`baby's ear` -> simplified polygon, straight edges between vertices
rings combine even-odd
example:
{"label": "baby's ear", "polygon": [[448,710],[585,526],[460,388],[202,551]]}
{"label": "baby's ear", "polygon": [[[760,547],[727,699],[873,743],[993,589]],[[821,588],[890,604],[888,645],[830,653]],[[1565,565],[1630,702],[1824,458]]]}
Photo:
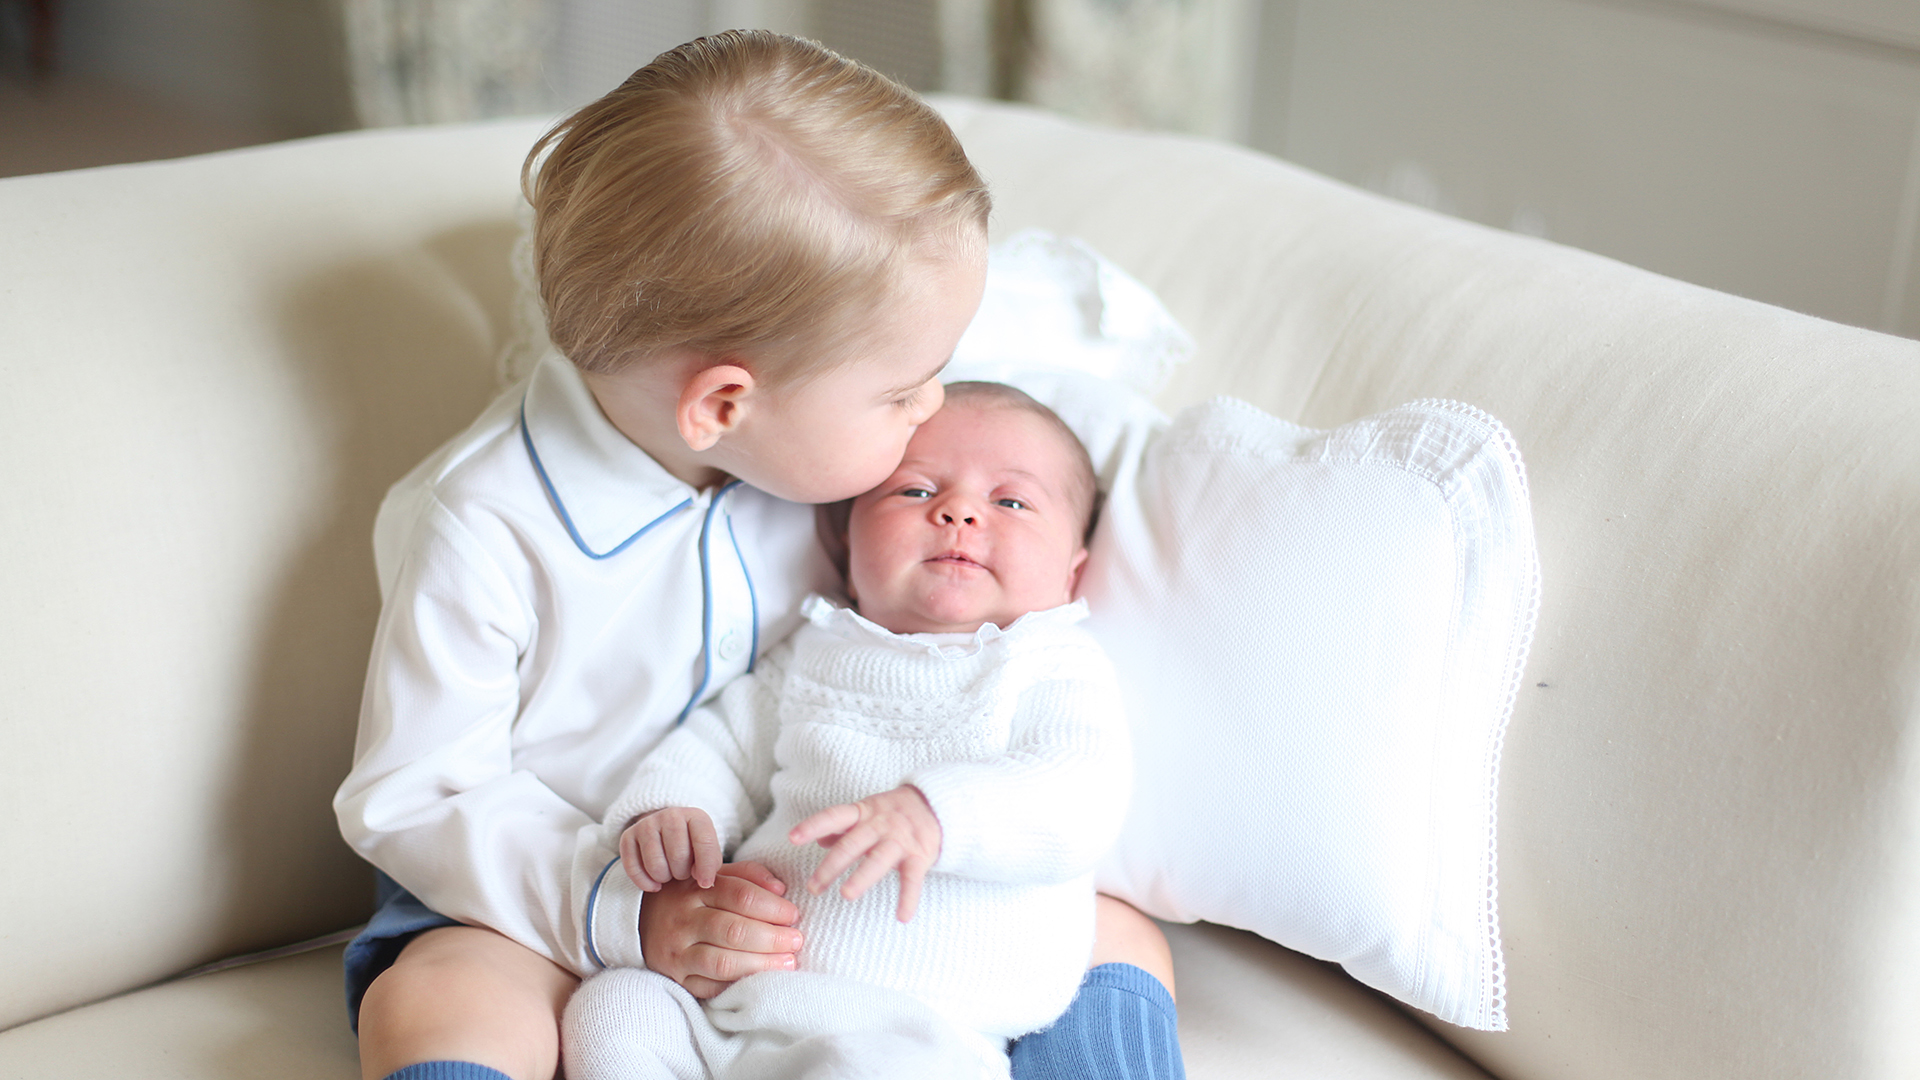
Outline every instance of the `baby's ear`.
{"label": "baby's ear", "polygon": [[1079,598],[1081,583],[1089,552],[1085,545],[1081,545],[1072,558],[1069,569],[1067,595],[1069,601]]}
{"label": "baby's ear", "polygon": [[746,369],[736,364],[722,362],[702,367],[687,379],[677,404],[676,417],[678,431],[690,449],[698,453],[708,450],[724,435],[737,427],[745,415],[748,400],[754,388],[754,376]]}
{"label": "baby's ear", "polygon": [[847,586],[851,599],[851,584],[848,580],[850,549],[848,539],[850,517],[853,500],[849,499],[837,502],[815,505],[816,534],[823,550]]}

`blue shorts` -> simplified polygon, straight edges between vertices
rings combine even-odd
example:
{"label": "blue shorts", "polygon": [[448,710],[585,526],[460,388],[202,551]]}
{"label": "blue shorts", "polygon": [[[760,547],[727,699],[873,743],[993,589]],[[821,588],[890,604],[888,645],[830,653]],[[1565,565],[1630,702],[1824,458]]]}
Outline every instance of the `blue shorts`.
{"label": "blue shorts", "polygon": [[433,911],[383,872],[376,870],[376,896],[378,907],[368,924],[346,947],[344,957],[346,1001],[350,1026],[357,1033],[358,1016],[361,1003],[372,981],[394,963],[403,948],[415,937],[428,930],[462,923]]}

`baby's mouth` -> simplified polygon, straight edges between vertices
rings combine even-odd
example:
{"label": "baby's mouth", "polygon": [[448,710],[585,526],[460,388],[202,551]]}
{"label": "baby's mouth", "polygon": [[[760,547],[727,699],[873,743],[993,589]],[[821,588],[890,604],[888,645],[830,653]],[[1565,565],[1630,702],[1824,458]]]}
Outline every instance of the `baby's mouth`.
{"label": "baby's mouth", "polygon": [[963,552],[956,550],[951,550],[925,560],[928,563],[953,565],[985,569],[983,565]]}

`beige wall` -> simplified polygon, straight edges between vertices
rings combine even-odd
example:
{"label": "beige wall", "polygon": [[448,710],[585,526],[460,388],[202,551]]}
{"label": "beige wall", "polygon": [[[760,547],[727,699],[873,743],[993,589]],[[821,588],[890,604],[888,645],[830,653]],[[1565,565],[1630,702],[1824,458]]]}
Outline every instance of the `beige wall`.
{"label": "beige wall", "polygon": [[345,75],[341,25],[334,0],[59,0],[62,71],[108,79],[144,91],[260,139],[277,139],[341,130],[354,126]]}
{"label": "beige wall", "polygon": [[[1915,0],[1210,0],[1226,9],[1249,6],[1258,31],[1223,61],[1246,100],[1214,129],[1354,184],[1501,227],[1538,234],[1698,283],[1857,325],[1920,337],[1920,3]],[[353,126],[335,0],[63,0],[67,67],[129,83],[269,140]],[[934,0],[650,0],[660,23],[670,7],[715,24],[756,23],[812,33],[924,86],[937,83]],[[555,78],[564,105],[616,80],[625,58],[578,53],[564,66],[579,78]],[[617,0],[554,0],[592,32],[574,36],[604,46],[616,38],[589,16]],[[973,0],[943,0],[957,11]]]}
{"label": "beige wall", "polygon": [[1271,0],[1265,6],[1247,142],[1349,182],[1482,222],[1545,236],[1676,277],[1855,325],[1920,337],[1920,250],[1920,3],[1904,0]]}

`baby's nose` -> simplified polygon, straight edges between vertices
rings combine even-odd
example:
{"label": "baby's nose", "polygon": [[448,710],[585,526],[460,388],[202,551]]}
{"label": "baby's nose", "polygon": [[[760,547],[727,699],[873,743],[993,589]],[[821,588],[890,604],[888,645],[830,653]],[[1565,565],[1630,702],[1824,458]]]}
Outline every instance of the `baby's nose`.
{"label": "baby's nose", "polygon": [[975,516],[970,514],[961,514],[957,519],[954,513],[947,511],[941,511],[941,517],[944,524],[950,524],[963,523],[970,526],[976,524]]}

